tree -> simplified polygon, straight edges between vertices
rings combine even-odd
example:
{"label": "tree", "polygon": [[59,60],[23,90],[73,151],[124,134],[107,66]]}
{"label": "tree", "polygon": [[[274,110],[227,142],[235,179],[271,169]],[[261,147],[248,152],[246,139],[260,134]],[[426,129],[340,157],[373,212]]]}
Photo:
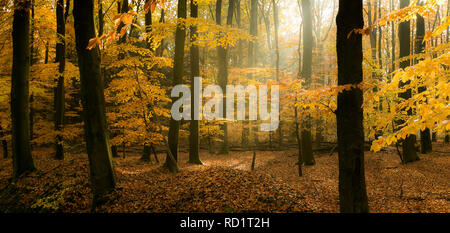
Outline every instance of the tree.
{"label": "tree", "polygon": [[[228,82],[228,60],[227,56],[228,50],[225,46],[218,46],[218,79],[219,85],[223,91],[223,103],[226,103],[226,86]],[[222,142],[219,151],[220,154],[228,154],[228,125],[226,121],[221,125],[222,135]],[[235,0],[229,0],[228,12],[227,17],[227,25],[230,26],[232,25],[232,21],[234,8]],[[217,0],[216,5],[216,21],[217,25],[222,25],[221,20],[222,0]],[[224,117],[226,114],[226,104],[223,104],[223,111]]]}
{"label": "tree", "polygon": [[[302,76],[305,81],[306,88],[308,88],[312,82],[311,78],[312,72],[312,55],[313,45],[312,22],[312,8],[310,0],[302,0],[303,26],[303,55]],[[311,128],[311,124],[310,117],[306,116],[307,119],[304,121],[301,133],[302,147],[301,145],[302,151],[303,163],[306,165],[314,165],[315,161],[313,156],[312,143]]]}
{"label": "tree", "polygon": [[93,0],[75,0],[73,9],[75,33],[77,56],[78,54],[78,64],[80,72],[81,92],[85,137],[90,167],[90,176],[94,197],[94,205],[100,201],[103,195],[111,191],[115,188],[115,174],[112,162],[111,151],[109,145],[109,137],[107,130],[105,112],[105,102],[103,90],[103,83],[100,65],[100,56],[98,46],[90,50],[87,47],[91,38],[95,38],[95,30],[93,12],[94,8],[93,4]]}
{"label": "tree", "polygon": [[[173,75],[173,85],[182,84],[182,80],[184,73],[184,51],[186,31],[184,26],[178,21],[175,36],[175,49]],[[180,125],[180,122],[175,120],[172,118],[170,119],[169,128],[168,143],[171,154],[170,156],[169,152],[166,157],[166,165],[171,172],[177,172],[179,169],[177,164],[178,154],[178,141]],[[187,11],[187,0],[178,0],[178,19],[186,19]],[[172,104],[178,100],[177,96],[172,98]]]}
{"label": "tree", "polygon": [[15,0],[14,3],[13,29],[12,33],[13,45],[13,62],[11,78],[11,107],[12,129],[12,143],[13,165],[13,179],[17,179],[21,175],[35,170],[35,166],[31,155],[29,121],[29,91],[30,57],[30,9],[31,5],[29,0]]}
{"label": "tree", "polygon": [[[273,8],[273,15],[275,34],[275,53],[276,57],[275,64],[275,71],[276,81],[278,82],[280,81],[279,76],[280,57],[279,46],[279,32],[278,34],[279,29],[278,8],[277,4],[275,0],[272,0]],[[283,145],[283,137],[281,119],[279,119],[278,138],[278,148],[281,149]]]}
{"label": "tree", "polygon": [[[424,53],[425,48],[425,44],[423,41],[425,34],[425,23],[424,19],[421,15],[417,14],[416,29],[415,51],[415,54],[420,54]],[[432,152],[431,132],[429,128],[425,128],[425,129],[420,131],[421,152],[422,154],[426,154]],[[426,91],[426,87],[422,86],[418,88],[420,93]],[[415,64],[419,61],[416,59]],[[418,3],[422,6],[424,4]]]}
{"label": "tree", "polygon": [[[410,54],[410,21],[404,21],[399,24],[399,29],[400,53],[400,59],[404,58],[400,63],[400,68],[404,69],[410,65],[410,59],[406,59]],[[403,163],[407,163],[419,160],[415,147],[416,136],[412,134],[411,135],[407,135],[405,139],[403,139],[401,143],[402,147],[402,159]],[[398,95],[399,97],[406,100],[412,97],[412,89],[408,89]],[[400,0],[400,8],[404,8],[409,6],[409,0]],[[409,84],[410,80],[406,82],[400,82],[399,86],[400,88]],[[411,107],[407,112],[410,117],[413,113]],[[399,125],[403,124],[404,120],[400,120],[396,123]]]}
{"label": "tree", "polygon": [[[199,157],[199,121],[195,119],[195,105],[199,104],[194,102],[196,101],[195,94],[191,94],[191,112],[190,131],[189,140],[190,144],[189,157],[189,163],[198,164],[202,164],[202,163]],[[190,26],[190,36],[191,44],[190,51],[191,77],[191,93],[195,93],[195,86],[194,82],[195,78],[200,76],[199,60],[199,47],[194,44],[195,39],[198,35],[196,26]],[[197,19],[198,17],[198,3],[193,0],[191,0],[190,5],[190,17]]]}
{"label": "tree", "polygon": [[[64,75],[63,75],[65,68],[65,21],[66,21],[64,13],[64,0],[58,0],[56,8],[57,28],[57,38],[58,38],[56,46],[56,58],[55,62],[59,63],[58,70],[60,75],[57,80],[57,85],[54,92],[55,116],[55,131],[62,131],[62,126],[64,122],[64,108],[65,104],[64,83]],[[63,144],[62,136],[58,133],[56,140],[56,151],[55,158],[60,160],[64,159]]]}
{"label": "tree", "polygon": [[[337,122],[338,156],[339,162],[339,189],[340,211],[347,213],[360,213],[369,211],[368,204],[365,181],[364,164],[364,142],[363,111],[362,107],[363,101],[363,91],[357,86],[353,86],[351,89],[342,91],[338,95],[337,112],[336,110]],[[363,13],[363,0],[339,0],[339,9],[336,21],[337,27],[337,40],[336,44],[337,48],[338,66],[338,86],[359,85],[363,80],[362,59],[363,61],[362,42],[362,34],[352,33],[353,30],[363,28],[364,24]]]}

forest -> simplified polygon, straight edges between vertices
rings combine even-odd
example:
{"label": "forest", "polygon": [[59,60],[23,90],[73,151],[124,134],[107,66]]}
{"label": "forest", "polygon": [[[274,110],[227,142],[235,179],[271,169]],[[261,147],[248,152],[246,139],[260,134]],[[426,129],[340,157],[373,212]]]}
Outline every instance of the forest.
{"label": "forest", "polygon": [[450,2],[445,0],[29,0],[0,0],[0,151],[0,213],[425,213],[450,213]]}

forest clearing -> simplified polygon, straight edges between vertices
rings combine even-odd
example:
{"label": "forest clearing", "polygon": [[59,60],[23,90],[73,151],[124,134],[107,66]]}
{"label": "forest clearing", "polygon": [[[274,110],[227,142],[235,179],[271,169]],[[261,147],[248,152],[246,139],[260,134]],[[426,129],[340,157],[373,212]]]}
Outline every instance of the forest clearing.
{"label": "forest clearing", "polygon": [[[305,176],[298,178],[295,149],[284,151],[258,151],[254,171],[251,171],[252,152],[231,152],[226,156],[215,155],[205,151],[200,152],[204,165],[188,164],[188,153],[180,153],[179,164],[182,171],[174,176],[161,167],[153,158],[152,163],[140,161],[140,155],[133,152],[127,152],[126,157],[117,158],[114,165],[118,176],[117,191],[111,194],[107,203],[94,211],[98,213],[162,213],[166,212],[181,213],[307,213],[332,213],[339,212],[338,194],[337,154],[321,153],[316,155],[316,166],[304,166]],[[394,147],[380,153],[366,153],[366,173],[369,204],[373,213],[448,213],[450,209],[450,161],[449,147],[436,142],[435,147],[437,151],[447,151],[446,153],[436,152],[429,154],[416,163],[405,166],[400,165]],[[11,186],[10,196],[0,196],[1,201],[0,212],[83,213],[91,212],[91,203],[88,179],[88,166],[85,154],[68,154],[67,160],[60,162],[56,161],[49,155],[48,149],[36,152],[42,154],[36,162],[39,172]],[[5,188],[10,170],[11,161],[0,159],[0,189]],[[163,160],[163,154],[158,154],[159,160]]]}
{"label": "forest clearing", "polygon": [[450,0],[0,0],[0,13],[0,213],[253,213],[450,213]]}

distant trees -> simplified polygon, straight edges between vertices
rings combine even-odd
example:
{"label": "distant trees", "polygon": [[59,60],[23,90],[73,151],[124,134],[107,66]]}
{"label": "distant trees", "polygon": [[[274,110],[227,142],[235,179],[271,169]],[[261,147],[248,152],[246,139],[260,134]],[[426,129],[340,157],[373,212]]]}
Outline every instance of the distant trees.
{"label": "distant trees", "polygon": [[99,48],[87,49],[90,39],[95,37],[95,30],[93,12],[94,8],[93,4],[93,0],[75,0],[73,9],[76,43],[76,48],[78,56],[78,63],[80,72],[81,90],[81,94],[83,109],[83,116],[85,133],[85,137],[90,167],[90,174],[94,198],[94,204],[100,202],[103,195],[113,190],[116,182],[114,169],[113,169],[111,153],[109,142],[109,136],[107,132],[105,112],[105,102],[103,88],[104,90],[100,64]]}
{"label": "distant trees", "polygon": [[30,139],[29,91],[30,61],[30,10],[31,4],[30,0],[14,0],[14,10],[12,36],[13,44],[13,62],[11,78],[11,108],[12,132],[13,179],[16,179],[23,174],[34,171],[35,167],[31,154]]}
{"label": "distant trees", "polygon": [[338,148],[339,170],[339,193],[340,211],[343,213],[360,213],[369,211],[368,204],[365,181],[364,164],[364,142],[363,111],[362,107],[363,101],[363,91],[356,85],[360,84],[363,80],[362,59],[363,61],[362,42],[362,35],[357,33],[350,34],[352,30],[363,28],[364,24],[363,13],[363,0],[339,0],[339,9],[336,21],[337,27],[337,39],[336,44],[337,48],[338,68],[338,86],[353,85],[351,89],[342,91],[338,95],[336,117],[337,115],[337,132]]}

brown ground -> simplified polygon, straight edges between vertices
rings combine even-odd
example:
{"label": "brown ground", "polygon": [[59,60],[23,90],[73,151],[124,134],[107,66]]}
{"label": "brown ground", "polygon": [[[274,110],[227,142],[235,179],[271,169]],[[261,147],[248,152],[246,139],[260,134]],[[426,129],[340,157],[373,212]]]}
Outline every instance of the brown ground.
{"label": "brown ground", "polygon": [[[303,167],[303,177],[297,177],[297,159],[295,150],[275,152],[257,152],[255,172],[250,172],[252,152],[232,152],[228,155],[211,155],[206,152],[200,153],[204,166],[187,164],[187,153],[181,153],[179,165],[183,171],[175,175],[169,174],[159,165],[140,162],[138,154],[127,154],[126,158],[115,159],[118,184],[117,190],[109,196],[109,201],[95,211],[104,212],[338,212],[338,182],[337,155],[320,154],[316,155],[316,165]],[[437,152],[427,155],[421,155],[421,160],[407,165],[401,165],[395,151],[374,153],[366,151],[366,177],[368,198],[371,212],[450,212],[450,148],[437,144],[433,146]],[[41,149],[34,156],[38,171],[14,184],[8,185],[8,179],[11,174],[12,163],[10,159],[0,159],[0,212],[90,212],[91,194],[88,181],[88,171],[87,156],[82,154],[69,154],[63,162],[52,160],[50,149]],[[163,161],[164,157],[161,153],[158,158]]]}

